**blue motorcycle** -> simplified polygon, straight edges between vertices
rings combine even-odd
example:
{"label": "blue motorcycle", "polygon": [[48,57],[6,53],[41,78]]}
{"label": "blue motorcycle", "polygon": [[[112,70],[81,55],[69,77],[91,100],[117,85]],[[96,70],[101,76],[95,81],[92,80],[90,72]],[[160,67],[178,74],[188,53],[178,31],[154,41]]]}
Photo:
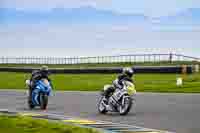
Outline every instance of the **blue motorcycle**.
{"label": "blue motorcycle", "polygon": [[[30,109],[32,109],[37,106],[40,106],[41,109],[46,109],[48,104],[48,98],[51,94],[52,88],[51,82],[50,82],[46,79],[40,79],[42,80],[38,80],[36,83],[35,87],[32,91],[32,94],[30,94],[31,96],[31,101],[29,97],[28,100],[29,98],[28,102],[28,105]],[[30,81],[28,80],[27,79],[26,83],[30,88]]]}

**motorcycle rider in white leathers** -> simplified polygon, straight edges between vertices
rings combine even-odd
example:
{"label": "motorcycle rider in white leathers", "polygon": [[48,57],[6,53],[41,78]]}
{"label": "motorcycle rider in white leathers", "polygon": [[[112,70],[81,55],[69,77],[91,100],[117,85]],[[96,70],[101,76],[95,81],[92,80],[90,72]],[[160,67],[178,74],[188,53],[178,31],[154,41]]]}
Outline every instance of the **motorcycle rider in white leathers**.
{"label": "motorcycle rider in white leathers", "polygon": [[109,86],[105,86],[104,88],[104,92],[103,93],[106,99],[105,103],[107,104],[108,100],[111,95],[112,94],[114,93],[116,89],[123,89],[124,85],[124,81],[128,81],[132,83],[133,83],[132,77],[134,73],[133,69],[131,68],[125,68],[121,71],[123,72],[113,81],[113,85]]}

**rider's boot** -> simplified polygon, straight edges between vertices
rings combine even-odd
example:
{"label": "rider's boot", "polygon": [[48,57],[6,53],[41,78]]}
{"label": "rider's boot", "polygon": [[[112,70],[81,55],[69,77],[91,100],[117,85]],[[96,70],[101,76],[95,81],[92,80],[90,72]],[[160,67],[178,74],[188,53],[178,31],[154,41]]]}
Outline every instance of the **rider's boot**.
{"label": "rider's boot", "polygon": [[105,96],[107,103],[111,95],[115,90],[113,87],[108,88],[107,91],[106,89],[104,94]]}

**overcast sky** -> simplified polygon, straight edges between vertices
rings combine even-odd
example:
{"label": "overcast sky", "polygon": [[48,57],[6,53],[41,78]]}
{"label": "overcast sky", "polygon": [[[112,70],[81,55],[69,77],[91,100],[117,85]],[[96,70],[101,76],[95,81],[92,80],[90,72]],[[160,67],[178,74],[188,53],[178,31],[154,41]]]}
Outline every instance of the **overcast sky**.
{"label": "overcast sky", "polygon": [[[146,27],[142,25],[125,25],[121,24],[97,25],[77,25],[73,26],[56,24],[52,25],[18,25],[12,26],[0,24],[0,56],[34,56],[36,53],[36,56],[82,56],[127,54],[142,53],[167,53],[171,52],[182,53],[188,55],[200,57],[200,28],[194,28],[189,30],[185,30],[185,25],[183,32],[181,29],[173,31],[174,30],[155,30],[154,27]],[[157,17],[173,15],[191,8],[200,8],[200,0],[128,0],[124,1],[120,0],[1,0],[0,5],[1,8],[19,9],[25,11],[31,10],[36,11],[48,11],[54,8],[74,8],[86,6],[91,6],[100,10],[108,10],[119,13],[126,14],[142,14],[151,17]]]}
{"label": "overcast sky", "polygon": [[2,52],[0,52],[0,55],[15,56],[13,55],[22,56],[34,56],[34,54],[38,54],[35,56],[79,56],[116,55],[123,54],[156,53],[167,53],[171,52],[178,53],[182,53],[188,55],[199,56],[200,46],[200,41],[199,34],[200,36],[200,31],[189,31],[185,32],[179,31],[173,32],[159,31],[142,28],[126,26],[121,26],[118,25],[114,26],[52,26],[42,26],[28,27],[2,28],[0,32],[1,48]]}

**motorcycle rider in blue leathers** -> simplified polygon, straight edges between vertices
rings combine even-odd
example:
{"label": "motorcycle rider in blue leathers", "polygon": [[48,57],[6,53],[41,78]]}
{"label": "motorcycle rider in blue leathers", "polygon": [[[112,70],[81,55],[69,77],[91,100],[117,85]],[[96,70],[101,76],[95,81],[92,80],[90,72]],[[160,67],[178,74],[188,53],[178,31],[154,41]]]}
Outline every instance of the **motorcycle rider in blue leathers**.
{"label": "motorcycle rider in blue leathers", "polygon": [[[29,102],[31,102],[32,98],[32,93],[34,89],[36,86],[36,82],[44,78],[46,79],[51,83],[49,78],[48,77],[49,73],[48,66],[42,66],[40,70],[34,70],[32,73],[30,81],[29,92]],[[52,87],[52,84],[51,85]]]}

